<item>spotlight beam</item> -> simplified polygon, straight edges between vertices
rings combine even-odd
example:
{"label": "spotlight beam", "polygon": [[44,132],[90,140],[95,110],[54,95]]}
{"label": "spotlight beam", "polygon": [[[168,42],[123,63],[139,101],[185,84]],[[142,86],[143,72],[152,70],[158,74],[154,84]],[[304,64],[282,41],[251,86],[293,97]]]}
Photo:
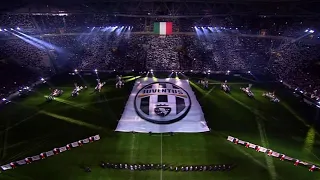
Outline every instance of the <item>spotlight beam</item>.
{"label": "spotlight beam", "polygon": [[45,50],[45,46],[44,48],[42,45],[32,41],[26,38],[15,33],[11,32],[12,34],[20,39],[21,39],[26,42],[38,48],[38,49]]}
{"label": "spotlight beam", "polygon": [[50,49],[54,49],[60,51],[62,50],[58,47],[54,45],[39,39],[33,37],[18,31],[14,30],[13,31],[22,35],[31,40],[36,42],[36,43],[40,44],[45,47]]}

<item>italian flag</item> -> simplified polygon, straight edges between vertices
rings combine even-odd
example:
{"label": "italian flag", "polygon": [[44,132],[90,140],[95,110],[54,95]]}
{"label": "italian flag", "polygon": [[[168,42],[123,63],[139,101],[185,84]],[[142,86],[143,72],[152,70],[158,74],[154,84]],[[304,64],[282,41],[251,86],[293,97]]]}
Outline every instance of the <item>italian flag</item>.
{"label": "italian flag", "polygon": [[164,35],[168,35],[172,34],[172,22],[155,22],[154,25],[154,32],[155,34]]}

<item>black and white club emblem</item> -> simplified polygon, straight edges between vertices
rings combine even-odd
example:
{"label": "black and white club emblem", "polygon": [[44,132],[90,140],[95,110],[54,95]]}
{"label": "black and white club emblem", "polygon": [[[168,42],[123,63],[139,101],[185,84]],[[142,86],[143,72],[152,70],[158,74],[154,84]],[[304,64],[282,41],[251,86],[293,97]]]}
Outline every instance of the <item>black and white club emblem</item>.
{"label": "black and white club emblem", "polygon": [[188,113],[191,107],[191,100],[189,94],[182,88],[172,83],[168,82],[156,82],[149,84],[140,89],[136,95],[134,105],[136,111],[139,116],[143,119],[153,123],[160,124],[170,124],[178,121],[184,118]]}
{"label": "black and white club emblem", "polygon": [[163,117],[168,115],[171,111],[171,107],[166,107],[169,105],[160,105],[162,104],[158,105],[157,106],[154,110],[156,114]]}

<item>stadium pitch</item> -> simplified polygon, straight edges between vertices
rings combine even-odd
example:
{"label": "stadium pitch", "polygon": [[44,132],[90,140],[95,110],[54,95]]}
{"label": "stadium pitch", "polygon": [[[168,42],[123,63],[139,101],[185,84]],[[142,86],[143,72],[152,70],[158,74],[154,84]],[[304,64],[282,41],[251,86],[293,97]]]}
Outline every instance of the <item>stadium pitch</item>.
{"label": "stadium pitch", "polygon": [[[315,180],[320,178],[320,172],[310,172],[304,167],[295,167],[291,162],[284,162],[249,149],[235,145],[226,140],[229,135],[266,147],[304,161],[320,164],[319,153],[319,135],[312,124],[316,121],[317,110],[299,102],[295,97],[278,85],[271,83],[254,83],[245,80],[232,77],[211,77],[208,89],[203,89],[197,82],[197,78],[191,78],[190,83],[204,112],[205,118],[211,131],[204,133],[177,133],[171,136],[161,134],[153,135],[138,133],[124,133],[114,132],[123,111],[134,82],[133,76],[128,77],[123,89],[115,89],[115,75],[101,75],[101,79],[106,80],[106,84],[100,93],[93,93],[96,82],[96,76],[77,76],[63,75],[55,77],[39,87],[29,97],[14,100],[0,109],[0,149],[1,165],[38,154],[80,139],[97,134],[101,134],[101,140],[22,167],[0,173],[0,179],[35,180],[78,179],[76,180],[121,179],[137,180],[146,179],[183,179],[188,180],[201,179],[236,179],[247,180],[256,179],[265,180],[286,179],[303,180]],[[104,169],[99,166],[100,161],[119,163],[163,163],[175,165],[200,165],[233,163],[237,166],[230,172],[176,172],[155,170],[151,171],[134,171],[114,169]],[[63,95],[50,102],[46,102],[45,96],[49,94],[49,84],[65,91]],[[74,87],[73,82],[88,85],[88,89],[83,91],[76,97],[69,97]],[[280,103],[273,103],[261,95],[264,91],[275,91],[280,99]],[[253,83],[252,89],[256,99],[248,98],[239,88]],[[220,82],[226,78],[231,86],[231,94],[227,94],[220,89]],[[84,172],[82,166],[89,166],[92,170],[91,174]]]}

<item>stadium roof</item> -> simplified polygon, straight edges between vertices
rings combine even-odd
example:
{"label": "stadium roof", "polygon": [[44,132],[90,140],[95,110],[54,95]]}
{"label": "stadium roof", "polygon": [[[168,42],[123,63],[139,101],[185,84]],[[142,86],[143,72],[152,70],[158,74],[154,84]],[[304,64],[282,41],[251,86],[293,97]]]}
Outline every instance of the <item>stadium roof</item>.
{"label": "stadium roof", "polygon": [[179,15],[213,15],[217,16],[240,15],[255,15],[278,16],[320,16],[320,0],[310,0],[306,1],[298,0],[182,0],[112,0],[57,0],[53,1],[49,0],[13,0],[4,2],[1,4],[0,11],[7,13],[55,13],[61,11],[61,12],[76,13],[105,13],[116,14],[139,15],[170,15],[174,16]]}

